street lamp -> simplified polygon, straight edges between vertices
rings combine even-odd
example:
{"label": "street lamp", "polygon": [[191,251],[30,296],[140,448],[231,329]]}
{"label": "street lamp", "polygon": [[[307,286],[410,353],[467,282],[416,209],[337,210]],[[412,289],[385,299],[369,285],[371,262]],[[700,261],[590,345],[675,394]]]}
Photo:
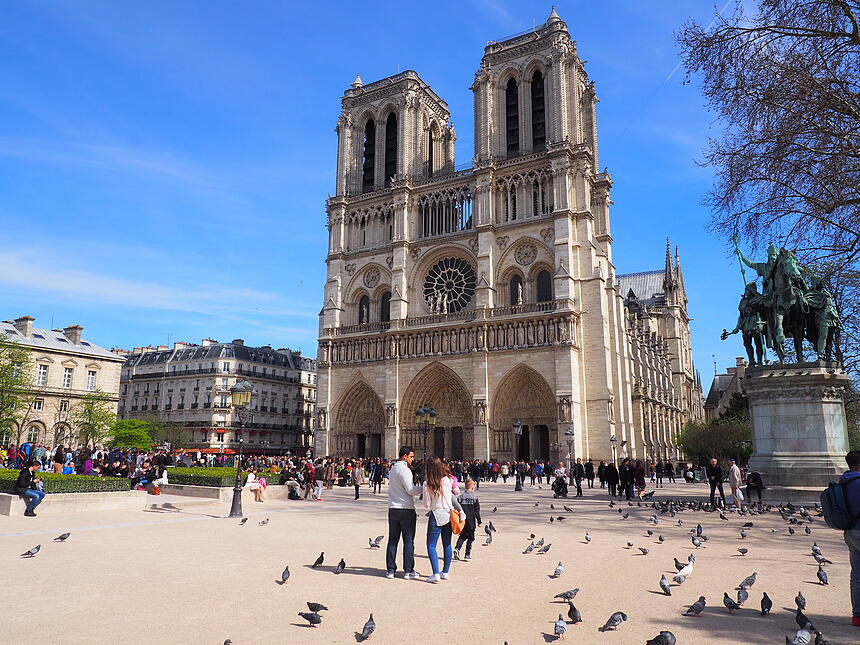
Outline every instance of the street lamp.
{"label": "street lamp", "polygon": [[423,405],[415,411],[416,424],[423,438],[423,447],[424,459],[426,462],[427,454],[427,437],[431,430],[435,426],[437,414],[433,408],[428,406]]}
{"label": "street lamp", "polygon": [[242,490],[242,445],[243,441],[242,432],[250,417],[250,405],[254,389],[252,384],[246,380],[237,383],[230,388],[232,405],[234,409],[234,414],[239,422],[239,451],[233,496],[229,517],[233,518],[242,516],[241,494]]}
{"label": "street lamp", "polygon": [[573,459],[573,454],[572,454],[575,435],[574,431],[571,426],[565,431],[564,435],[568,448],[567,466],[569,478],[569,482],[572,486],[574,482],[574,477],[572,469]]}
{"label": "street lamp", "polygon": [[616,456],[616,450],[617,438],[613,435],[612,435],[609,440],[611,445],[611,450],[613,463],[617,463]]}
{"label": "street lamp", "polygon": [[517,420],[512,423],[512,430],[515,437],[516,447],[515,456],[516,454],[515,475],[515,491],[523,491],[520,471],[519,456],[520,448],[520,441],[522,434],[523,425],[521,421]]}

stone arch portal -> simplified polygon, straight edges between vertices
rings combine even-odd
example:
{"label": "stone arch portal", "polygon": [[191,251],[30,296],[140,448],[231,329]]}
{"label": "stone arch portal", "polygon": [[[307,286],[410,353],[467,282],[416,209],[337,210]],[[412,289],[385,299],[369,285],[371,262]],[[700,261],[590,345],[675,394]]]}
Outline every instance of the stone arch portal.
{"label": "stone arch portal", "polygon": [[414,412],[422,406],[432,407],[437,413],[435,428],[427,437],[426,451],[428,455],[435,455],[451,459],[468,459],[474,456],[474,445],[471,396],[462,380],[454,371],[440,363],[435,362],[421,370],[411,381],[403,397],[400,409],[400,421],[402,425],[401,443],[411,445],[418,455],[422,455],[424,448],[424,437],[417,427]]}
{"label": "stone arch portal", "polygon": [[[504,460],[520,459],[549,461],[552,457],[550,453],[551,439],[555,437],[557,432],[557,417],[555,399],[553,392],[546,380],[534,369],[522,364],[512,369],[503,379],[494,394],[492,405],[492,426],[491,457]],[[517,420],[523,424],[523,433],[518,440],[513,432],[512,425]]]}
{"label": "stone arch portal", "polygon": [[358,381],[347,390],[338,404],[335,415],[335,422],[333,428],[333,443],[331,450],[335,456],[350,457],[373,457],[382,456],[383,435],[386,423],[384,408],[378,396],[368,384],[363,381]]}

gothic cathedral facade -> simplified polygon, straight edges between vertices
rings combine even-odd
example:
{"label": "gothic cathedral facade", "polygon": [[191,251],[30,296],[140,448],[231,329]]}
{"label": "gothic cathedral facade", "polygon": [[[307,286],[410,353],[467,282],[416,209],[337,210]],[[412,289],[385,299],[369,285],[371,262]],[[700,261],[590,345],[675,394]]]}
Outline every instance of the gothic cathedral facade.
{"label": "gothic cathedral facade", "polygon": [[[528,33],[488,44],[474,81],[474,156],[471,168],[460,170],[454,164],[454,134],[447,105],[413,70],[364,85],[359,76],[344,93],[338,126],[337,193],[327,201],[329,242],[324,302],[320,316],[317,426],[314,441],[316,455],[396,457],[399,444],[453,459],[564,459],[571,440],[573,456],[605,459],[625,455],[652,458],[679,457],[675,439],[685,421],[701,416],[701,391],[693,370],[686,302],[679,260],[660,271],[619,277],[614,270],[609,215],[611,176],[599,170],[595,91],[566,26],[554,10],[545,24]],[[415,415],[418,408],[433,409],[435,426],[421,425]]]}

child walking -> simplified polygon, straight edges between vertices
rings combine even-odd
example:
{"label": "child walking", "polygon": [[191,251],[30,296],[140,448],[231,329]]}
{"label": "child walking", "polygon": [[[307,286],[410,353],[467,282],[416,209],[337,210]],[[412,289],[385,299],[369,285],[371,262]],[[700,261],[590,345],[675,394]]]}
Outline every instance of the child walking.
{"label": "child walking", "polygon": [[464,560],[468,562],[471,558],[471,548],[475,538],[475,533],[476,527],[482,524],[479,500],[475,492],[476,486],[476,482],[469,478],[465,483],[465,491],[459,495],[457,499],[462,507],[466,515],[465,525],[458,537],[453,555],[456,560],[460,560],[460,549],[463,543],[466,543]]}

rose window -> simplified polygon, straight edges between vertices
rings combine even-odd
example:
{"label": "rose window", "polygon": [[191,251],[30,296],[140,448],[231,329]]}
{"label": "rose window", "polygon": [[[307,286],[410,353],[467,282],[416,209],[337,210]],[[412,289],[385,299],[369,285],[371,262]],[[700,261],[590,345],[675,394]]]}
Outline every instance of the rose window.
{"label": "rose window", "polygon": [[450,257],[441,260],[430,269],[424,282],[424,298],[432,313],[437,314],[458,312],[466,307],[471,301],[474,295],[476,284],[476,276],[475,271],[471,265],[463,259]]}

